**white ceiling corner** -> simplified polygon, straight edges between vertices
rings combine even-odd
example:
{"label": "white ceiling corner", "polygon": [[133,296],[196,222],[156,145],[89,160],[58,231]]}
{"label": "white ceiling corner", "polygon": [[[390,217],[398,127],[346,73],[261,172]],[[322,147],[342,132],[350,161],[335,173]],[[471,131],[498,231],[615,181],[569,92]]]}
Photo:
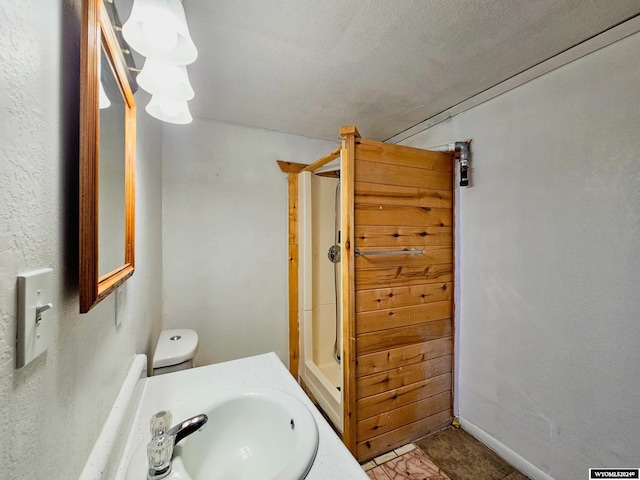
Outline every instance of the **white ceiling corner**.
{"label": "white ceiling corner", "polygon": [[355,125],[366,138],[385,140],[640,13],[640,0],[361,0],[357,1],[335,0],[184,0],[190,32],[199,50],[199,58],[188,69],[197,96],[190,103],[192,113],[196,117],[336,141],[340,125]]}

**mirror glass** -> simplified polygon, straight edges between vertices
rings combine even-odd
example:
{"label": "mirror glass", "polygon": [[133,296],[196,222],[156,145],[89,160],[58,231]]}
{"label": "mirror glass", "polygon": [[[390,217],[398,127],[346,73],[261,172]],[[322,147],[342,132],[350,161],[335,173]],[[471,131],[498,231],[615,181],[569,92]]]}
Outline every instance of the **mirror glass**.
{"label": "mirror glass", "polygon": [[100,137],[99,142],[99,199],[98,210],[99,214],[98,237],[98,273],[101,277],[117,269],[125,263],[125,107],[125,103],[115,73],[111,67],[103,47],[100,61],[99,110]]}

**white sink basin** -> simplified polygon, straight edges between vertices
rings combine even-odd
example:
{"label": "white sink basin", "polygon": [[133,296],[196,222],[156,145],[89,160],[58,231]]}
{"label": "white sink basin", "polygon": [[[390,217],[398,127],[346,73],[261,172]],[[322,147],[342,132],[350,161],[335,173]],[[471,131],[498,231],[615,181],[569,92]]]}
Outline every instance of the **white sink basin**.
{"label": "white sink basin", "polygon": [[[292,480],[303,479],[311,468],[318,446],[318,429],[312,414],[298,399],[280,390],[258,387],[226,390],[211,404],[200,411],[192,411],[193,415],[205,413],[209,419],[202,429],[186,438],[175,448],[172,471],[167,480]],[[126,476],[127,480],[142,480],[146,478],[146,444],[139,447],[130,464]]]}

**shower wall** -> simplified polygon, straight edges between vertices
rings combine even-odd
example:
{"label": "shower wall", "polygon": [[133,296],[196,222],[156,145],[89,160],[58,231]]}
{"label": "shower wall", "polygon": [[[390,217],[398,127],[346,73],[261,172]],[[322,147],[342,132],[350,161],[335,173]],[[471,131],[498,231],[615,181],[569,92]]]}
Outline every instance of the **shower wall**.
{"label": "shower wall", "polygon": [[[351,370],[344,394],[349,411],[348,443],[360,461],[369,459],[449,425],[452,419],[453,289],[453,155],[386,144],[358,138],[343,167],[345,185],[350,177],[349,164],[353,158],[354,183],[353,231],[345,236],[345,242],[352,241],[361,254],[353,258],[354,276],[348,288],[353,290],[355,323],[347,338],[355,337],[355,363],[352,359],[350,343],[345,360]],[[421,254],[402,253],[414,249],[420,250]]]}
{"label": "shower wall", "polygon": [[334,207],[337,179],[316,176],[308,172],[303,172],[298,175],[299,199],[298,219],[299,231],[299,308],[298,313],[300,333],[300,351],[299,374],[302,385],[333,423],[337,430],[342,430],[342,377],[341,366],[333,357],[336,326],[336,309],[334,285],[334,267],[328,257],[328,249],[334,242],[334,226],[335,218]]}
{"label": "shower wall", "polygon": [[312,219],[312,283],[313,335],[313,361],[319,366],[337,364],[333,356],[333,347],[335,340],[336,324],[336,298],[334,274],[334,264],[328,259],[328,249],[334,244],[335,226],[335,192],[338,183],[337,179],[312,175],[311,179]]}

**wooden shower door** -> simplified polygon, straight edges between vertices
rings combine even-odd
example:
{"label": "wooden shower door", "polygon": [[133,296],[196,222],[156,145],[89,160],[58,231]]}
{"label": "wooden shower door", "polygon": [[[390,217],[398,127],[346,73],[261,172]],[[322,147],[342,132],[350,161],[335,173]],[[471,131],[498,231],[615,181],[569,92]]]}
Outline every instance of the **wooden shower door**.
{"label": "wooden shower door", "polygon": [[[351,239],[355,248],[350,253],[354,275],[351,286],[355,321],[351,323],[355,340],[349,356],[356,370],[351,376],[346,408],[351,414],[345,418],[345,442],[360,461],[367,460],[447,426],[452,421],[453,307],[454,253],[453,231],[454,223],[453,206],[454,154],[428,151],[361,139],[356,135],[351,143],[353,150],[345,156],[347,162],[353,162],[353,211]],[[357,252],[412,250],[425,250],[420,254],[404,254],[358,255]]]}

